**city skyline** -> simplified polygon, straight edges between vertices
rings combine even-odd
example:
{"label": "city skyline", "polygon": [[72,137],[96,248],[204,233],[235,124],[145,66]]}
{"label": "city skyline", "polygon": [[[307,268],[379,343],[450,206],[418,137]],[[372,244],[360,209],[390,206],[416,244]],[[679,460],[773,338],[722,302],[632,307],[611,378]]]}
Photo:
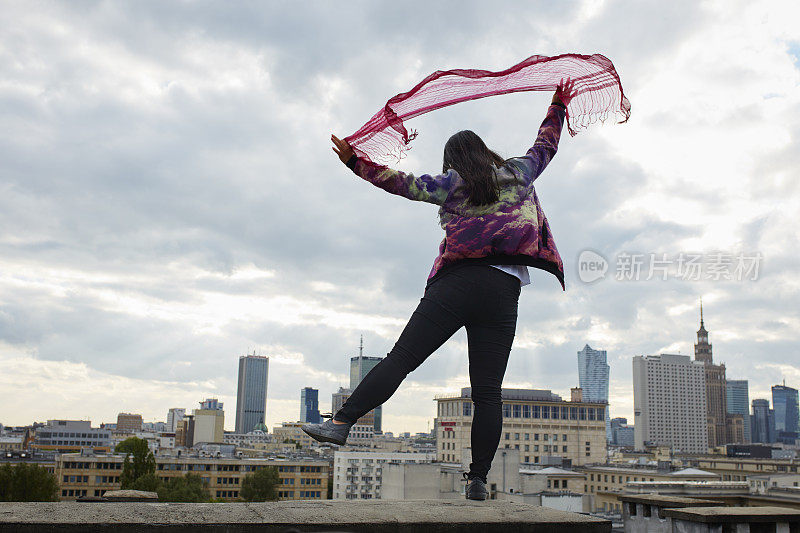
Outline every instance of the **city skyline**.
{"label": "city skyline", "polygon": [[[363,377],[361,374],[365,375],[373,367],[362,368],[362,365],[357,365],[358,371],[354,375],[354,364],[361,358],[368,360],[371,365],[373,366],[382,358],[376,357],[369,357],[361,355],[349,358],[350,362],[350,371],[347,375],[349,376],[349,380],[357,379],[356,375]],[[32,420],[18,424],[11,423],[7,423],[0,419],[0,424],[4,424],[8,426],[23,425],[28,425],[37,422],[56,419],[71,420],[90,420],[98,426],[101,424],[115,423],[109,420],[95,421],[95,419],[66,416],[62,416],[58,417],[46,415],[44,418]],[[162,417],[155,415],[149,418],[146,416],[142,415],[142,419],[145,424],[159,422],[168,423],[171,412],[176,409],[184,411],[188,410],[185,408],[169,408],[166,416]],[[275,418],[276,421],[272,424],[268,419],[265,423],[268,429],[279,425],[284,422],[300,421],[300,416],[297,419],[289,418],[279,420]],[[781,388],[793,389],[785,385],[785,379],[783,379],[783,383],[770,386],[770,394],[761,394],[761,396],[768,396],[772,399],[776,387]],[[230,427],[230,422],[233,417],[229,415],[226,419],[225,431],[236,432],[238,433],[235,426]],[[741,387],[743,382],[745,387],[747,387],[748,381],[746,380],[731,380],[728,382],[732,382]],[[393,429],[387,429],[383,430],[396,433],[407,431],[405,428],[395,428]],[[749,388],[746,388],[745,392],[752,398],[755,400],[758,396],[753,394]],[[116,421],[120,415],[126,414],[119,410],[112,418]],[[561,391],[553,388],[551,389],[564,396],[568,396],[569,392],[562,393]],[[302,404],[302,394],[301,397],[297,403],[297,408],[294,410],[300,409]],[[254,357],[252,356],[239,356],[238,358],[240,366],[242,360],[248,357]],[[577,382],[580,382],[580,369],[575,376]],[[141,411],[132,410],[131,414],[139,416]],[[198,400],[189,401],[189,405],[199,402],[203,404],[203,401]],[[359,353],[363,353],[363,339],[362,337]],[[262,359],[269,360],[269,357],[265,356],[256,356],[257,359]],[[578,351],[579,357],[582,352],[584,352],[588,344],[585,344],[583,349]],[[225,399],[225,394],[220,395],[216,394],[213,396]],[[745,425],[749,427],[750,421],[747,416]],[[232,397],[232,401],[237,401],[237,396],[235,393]],[[592,352],[598,352],[602,354],[605,350],[592,350]],[[234,412],[234,417],[238,412],[238,402],[236,402],[237,408]],[[633,421],[633,416],[629,417],[619,415],[623,418],[628,418]],[[613,404],[609,403],[609,410],[614,409]],[[754,414],[753,410],[750,408],[750,414]],[[219,405],[221,405],[225,402],[219,401]],[[777,439],[777,429],[775,432],[775,436]],[[641,357],[636,355],[631,358]],[[226,399],[229,403],[230,406],[230,399]],[[412,433],[416,433],[418,431],[411,431]],[[316,394],[320,394],[319,389]],[[209,396],[207,393],[204,398]],[[695,344],[695,346],[695,352],[697,349]],[[335,389],[332,394],[336,392]],[[349,390],[346,386],[345,389]],[[213,399],[217,402],[216,398]]]}
{"label": "city skyline", "polygon": [[[348,136],[394,95],[408,90],[435,70],[455,68],[504,69],[533,54],[601,53],[613,61],[633,110],[627,124],[593,124],[575,136],[563,133],[556,156],[535,184],[564,265],[566,292],[549,273],[533,271],[520,296],[517,329],[504,386],[512,388],[547,388],[565,396],[576,383],[574,352],[586,344],[607,349],[611,371],[609,399],[613,415],[633,420],[631,356],[656,353],[691,354],[699,297],[713,326],[715,361],[725,363],[728,376],[748,380],[751,398],[769,398],[772,384],[800,384],[796,348],[800,324],[798,171],[796,158],[800,116],[800,38],[796,24],[797,2],[625,4],[578,1],[562,5],[511,1],[500,11],[485,3],[467,1],[460,9],[427,3],[318,6],[306,14],[255,3],[235,10],[211,3],[91,3],[78,9],[69,3],[9,4],[3,12],[12,23],[0,28],[3,124],[0,150],[0,389],[13,401],[0,408],[0,421],[15,425],[48,418],[85,418],[112,423],[119,412],[141,413],[145,420],[163,419],[169,407],[193,408],[202,398],[217,397],[228,406],[227,429],[234,428],[237,356],[253,348],[270,357],[269,428],[298,416],[298,389],[313,385],[324,399],[349,382],[343,355],[354,356],[363,332],[366,354],[382,356],[390,352],[420,299],[442,236],[435,206],[391,196],[353,175],[330,150],[329,135]],[[503,157],[522,156],[531,144],[553,94],[543,91],[475,100],[417,117],[406,124],[420,134],[398,168],[418,174],[442,169],[442,146],[453,132],[471,128]],[[383,430],[423,432],[434,416],[433,396],[469,386],[466,335],[462,330],[410,375],[383,409]],[[739,281],[707,276],[696,281],[646,276],[654,260],[691,252],[718,258],[717,268],[740,252],[762,254],[758,279]],[[644,255],[643,279],[618,281],[614,269],[590,284],[578,276],[578,258],[589,249],[610,260],[626,252]],[[386,37],[406,13],[425,12],[400,41]],[[521,39],[500,38],[498,26]]]}

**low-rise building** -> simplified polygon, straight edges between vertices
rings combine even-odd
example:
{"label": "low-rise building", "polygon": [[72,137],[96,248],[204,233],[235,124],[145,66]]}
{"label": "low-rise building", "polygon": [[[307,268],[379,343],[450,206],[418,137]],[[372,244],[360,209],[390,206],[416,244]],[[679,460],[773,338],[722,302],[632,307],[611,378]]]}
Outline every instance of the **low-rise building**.
{"label": "low-rise building", "polygon": [[[278,494],[279,500],[327,499],[329,466],[327,461],[311,459],[291,459],[224,457],[206,457],[196,456],[156,456],[156,475],[165,483],[171,478],[183,476],[188,473],[194,473],[201,476],[212,497],[221,501],[235,501],[239,499],[242,480],[246,475],[265,467],[277,467],[280,480]],[[72,500],[84,496],[102,496],[106,491],[119,489],[124,455],[116,454],[100,455],[72,453],[59,455],[56,462],[56,475],[59,481],[61,500]]]}
{"label": "low-rise building", "polygon": [[621,512],[621,503],[617,498],[619,494],[623,493],[628,484],[642,482],[653,482],[718,481],[720,476],[714,473],[692,468],[673,470],[668,464],[662,463],[662,468],[643,467],[634,465],[629,466],[613,465],[586,465],[576,469],[586,476],[584,483],[583,492],[593,496],[591,511],[606,511]]}
{"label": "low-rise building", "polygon": [[383,468],[391,463],[398,464],[410,464],[429,463],[435,460],[435,453],[429,453],[366,451],[342,451],[338,450],[334,453],[333,472],[333,499],[380,499],[382,494]]}
{"label": "low-rise building", "polygon": [[47,424],[36,429],[33,447],[38,450],[47,451],[54,451],[64,453],[75,452],[84,449],[94,450],[96,452],[107,452],[111,450],[112,444],[112,437],[110,429],[92,428],[90,421],[57,420],[49,420]]}
{"label": "low-rise building", "polygon": [[297,444],[301,448],[306,447],[317,446],[317,442],[313,439],[301,429],[302,423],[298,422],[282,422],[280,426],[273,427],[273,435],[276,442],[284,443],[291,442]]}
{"label": "low-rise building", "polygon": [[24,436],[0,436],[0,451],[21,451],[25,449],[24,444]]}

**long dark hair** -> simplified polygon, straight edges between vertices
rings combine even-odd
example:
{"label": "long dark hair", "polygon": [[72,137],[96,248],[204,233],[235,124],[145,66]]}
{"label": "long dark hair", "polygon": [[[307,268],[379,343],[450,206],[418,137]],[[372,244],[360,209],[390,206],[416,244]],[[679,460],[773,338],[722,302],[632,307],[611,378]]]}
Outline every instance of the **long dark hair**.
{"label": "long dark hair", "polygon": [[469,193],[469,202],[473,205],[484,205],[496,202],[499,198],[499,188],[494,171],[493,165],[500,167],[507,166],[506,161],[496,153],[488,148],[480,137],[471,130],[463,130],[451,136],[445,145],[443,160],[443,172],[452,169],[456,170],[468,185]]}

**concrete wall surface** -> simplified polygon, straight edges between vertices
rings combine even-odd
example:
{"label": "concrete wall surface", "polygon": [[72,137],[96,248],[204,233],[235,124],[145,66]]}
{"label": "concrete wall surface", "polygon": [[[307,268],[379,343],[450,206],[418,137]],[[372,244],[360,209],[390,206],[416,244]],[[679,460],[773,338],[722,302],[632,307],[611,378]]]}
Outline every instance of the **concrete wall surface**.
{"label": "concrete wall surface", "polygon": [[498,533],[567,531],[578,533],[611,532],[610,521],[583,515],[511,502],[433,501],[420,500],[400,501],[323,501],[289,501],[258,503],[221,503],[199,504],[161,503],[98,503],[66,502],[42,503],[0,503],[0,532],[31,533],[67,533],[88,531],[121,533],[158,532],[180,533],[197,532],[231,533],[250,532],[268,533],[279,532],[357,532],[384,533],[393,532],[416,533],[465,532]]}

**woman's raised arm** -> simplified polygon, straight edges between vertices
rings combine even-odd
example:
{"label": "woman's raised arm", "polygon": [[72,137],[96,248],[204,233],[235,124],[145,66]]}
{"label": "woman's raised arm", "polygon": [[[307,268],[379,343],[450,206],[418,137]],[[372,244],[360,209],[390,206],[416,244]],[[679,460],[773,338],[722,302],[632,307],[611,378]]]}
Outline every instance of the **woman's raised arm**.
{"label": "woman's raised arm", "polygon": [[419,176],[391,169],[387,167],[357,156],[348,143],[332,134],[331,139],[334,144],[333,149],[342,162],[346,164],[359,177],[388,192],[411,200],[420,201],[441,205],[446,199],[451,186],[453,172],[437,175],[424,174]]}

